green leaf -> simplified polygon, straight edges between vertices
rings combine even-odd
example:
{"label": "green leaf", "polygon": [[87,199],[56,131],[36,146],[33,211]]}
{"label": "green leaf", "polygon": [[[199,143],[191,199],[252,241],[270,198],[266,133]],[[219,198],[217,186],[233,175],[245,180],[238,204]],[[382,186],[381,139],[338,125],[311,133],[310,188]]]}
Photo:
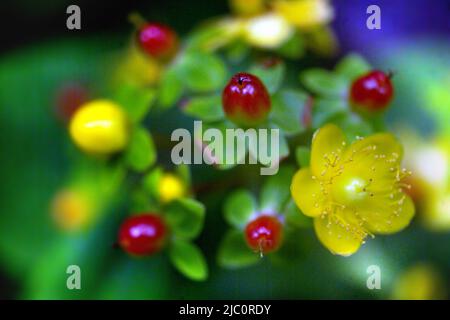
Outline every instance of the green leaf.
{"label": "green leaf", "polygon": [[166,220],[172,231],[176,237],[188,240],[195,238],[199,235],[203,227],[205,212],[205,208],[203,204],[191,198],[181,198],[169,203],[165,211]]}
{"label": "green leaf", "polygon": [[184,164],[180,164],[175,167],[175,169],[177,176],[181,178],[182,181],[185,186],[190,186],[191,184],[191,175],[190,170],[188,165]]}
{"label": "green leaf", "polygon": [[336,66],[335,69],[337,73],[349,79],[349,80],[353,80],[358,77],[368,72],[372,69],[369,63],[361,56],[357,54],[353,53],[343,58]]}
{"label": "green leaf", "polygon": [[187,104],[184,109],[185,113],[195,118],[197,118],[207,122],[216,121],[223,119],[224,117],[220,95],[211,95],[213,96],[196,97],[191,99]]}
{"label": "green leaf", "polygon": [[196,50],[213,51],[214,49],[219,48],[229,43],[234,36],[229,31],[227,27],[222,24],[213,22],[213,23],[204,24],[199,28],[190,33],[188,39],[187,37],[186,46],[187,50]]}
{"label": "green leaf", "polygon": [[116,95],[115,99],[124,109],[127,112],[130,119],[133,123],[137,123],[141,121],[147,114],[153,104],[156,96],[156,92],[154,90],[146,89],[136,86],[129,84],[121,86]]}
{"label": "green leaf", "polygon": [[304,146],[300,146],[296,148],[296,160],[299,166],[302,168],[308,167],[310,162],[310,155],[311,153],[309,148]]}
{"label": "green leaf", "polygon": [[143,187],[147,192],[155,197],[158,197],[158,187],[160,179],[163,174],[163,170],[160,168],[155,168],[145,175],[143,179]]}
{"label": "green leaf", "polygon": [[154,164],[156,160],[156,152],[154,144],[152,138],[150,134],[144,127],[139,127],[134,129],[131,137],[131,140],[127,149],[125,156],[126,161],[130,168],[136,171],[140,172],[144,171]]}
{"label": "green leaf", "polygon": [[341,115],[344,115],[349,112],[348,107],[345,101],[341,99],[316,99],[313,106],[312,111],[313,115],[312,119],[314,120],[312,124],[313,128],[318,128],[330,121],[334,117]]}
{"label": "green leaf", "polygon": [[138,188],[135,190],[131,191],[130,200],[129,210],[132,212],[159,212],[158,208],[158,204],[155,200],[148,196],[148,193],[142,188]]}
{"label": "green leaf", "polygon": [[303,56],[305,52],[305,45],[304,40],[302,36],[298,34],[295,34],[279,48],[277,50],[278,53],[283,56],[290,59],[297,59]]}
{"label": "green leaf", "polygon": [[225,83],[227,73],[226,72],[226,68],[222,60],[215,55],[196,51],[187,52],[181,63],[181,68],[184,82],[189,89],[195,92],[204,92],[217,90],[223,87]]}
{"label": "green leaf", "polygon": [[177,270],[188,278],[195,281],[203,281],[207,279],[208,275],[208,267],[205,259],[202,253],[198,247],[191,243],[186,241],[180,240],[174,240],[171,244],[169,251],[169,255],[170,259]]}
{"label": "green leaf", "polygon": [[283,213],[285,217],[287,225],[289,225],[298,228],[307,228],[312,227],[312,221],[314,220],[304,215],[292,199],[286,204]]}
{"label": "green leaf", "polygon": [[291,181],[295,171],[293,167],[289,166],[285,166],[280,168],[277,174],[268,177],[266,181],[263,185],[260,195],[260,211],[272,211],[278,213],[280,213],[283,205],[290,196],[290,187]]}
{"label": "green leaf", "polygon": [[226,199],[224,211],[226,221],[231,225],[242,229],[247,223],[251,215],[256,212],[257,206],[255,198],[246,190],[239,190],[234,192]]}
{"label": "green leaf", "polygon": [[279,155],[279,161],[289,156],[290,153],[287,139],[285,135],[281,134],[280,136]]}
{"label": "green leaf", "polygon": [[184,86],[183,87],[182,73],[181,75],[182,70],[177,65],[167,70],[164,74],[163,74],[158,92],[158,101],[161,107],[168,108],[174,106],[181,96],[182,95]]}
{"label": "green leaf", "polygon": [[236,269],[246,267],[257,263],[260,258],[259,254],[251,250],[247,245],[244,238],[244,234],[240,231],[234,229],[229,231],[228,231],[223,240],[218,251],[218,264],[223,267],[231,269]]}
{"label": "green leaf", "polygon": [[307,101],[307,95],[300,91],[288,90],[283,90],[278,94],[274,96],[272,106],[272,110],[270,116],[272,121],[281,129],[287,134],[295,134],[301,132],[304,128],[301,122],[301,117],[302,113]]}
{"label": "green leaf", "polygon": [[271,257],[271,261],[274,265],[279,267],[284,268],[291,266],[300,262],[304,259],[305,252],[303,242],[299,241],[301,234],[298,233],[298,230],[287,230],[284,235],[284,239],[280,248],[269,257]]}
{"label": "green leaf", "polygon": [[250,46],[249,48],[248,44],[243,41],[233,41],[226,49],[226,57],[231,61],[235,63],[241,62],[248,56],[250,51]]}
{"label": "green leaf", "polygon": [[348,91],[349,81],[344,77],[326,70],[320,69],[312,69],[305,71],[301,74],[300,78],[304,86],[312,92],[318,95],[327,97],[336,98],[341,98],[346,96]]}
{"label": "green leaf", "polygon": [[285,73],[285,64],[281,61],[270,67],[266,67],[259,64],[250,68],[249,73],[250,73],[259,77],[266,87],[270,94],[274,94],[280,87],[284,79]]}

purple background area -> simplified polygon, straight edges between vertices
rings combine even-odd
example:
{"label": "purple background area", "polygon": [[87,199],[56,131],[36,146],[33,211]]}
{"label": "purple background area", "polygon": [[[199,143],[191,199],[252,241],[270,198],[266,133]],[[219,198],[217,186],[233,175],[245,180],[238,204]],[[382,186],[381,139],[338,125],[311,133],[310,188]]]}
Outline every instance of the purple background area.
{"label": "purple background area", "polygon": [[[438,37],[450,43],[450,0],[353,0],[334,0],[332,3],[335,8],[336,13],[336,17],[333,23],[333,28],[337,34],[343,52],[355,50],[367,56],[371,57],[384,53],[381,51],[388,50],[389,45],[399,42],[412,41],[416,38],[420,38],[425,35],[428,38]],[[366,20],[370,15],[366,13],[367,6],[372,5],[378,5],[381,9],[381,30],[369,30],[366,26]]]}

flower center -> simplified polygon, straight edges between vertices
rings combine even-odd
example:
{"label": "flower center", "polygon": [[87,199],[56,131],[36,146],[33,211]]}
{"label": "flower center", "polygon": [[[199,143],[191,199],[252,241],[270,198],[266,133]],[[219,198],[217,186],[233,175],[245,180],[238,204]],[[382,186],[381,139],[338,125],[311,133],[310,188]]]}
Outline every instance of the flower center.
{"label": "flower center", "polygon": [[365,200],[370,195],[367,189],[369,183],[364,179],[359,176],[342,176],[337,178],[333,183],[331,189],[332,194],[334,199],[339,203],[345,205],[349,205],[358,203]]}

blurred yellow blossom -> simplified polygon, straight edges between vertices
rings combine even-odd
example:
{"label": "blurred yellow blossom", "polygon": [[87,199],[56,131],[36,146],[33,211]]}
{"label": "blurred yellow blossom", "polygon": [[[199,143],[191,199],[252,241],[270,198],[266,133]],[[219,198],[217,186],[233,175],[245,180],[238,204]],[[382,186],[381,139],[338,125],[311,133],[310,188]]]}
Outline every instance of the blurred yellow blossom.
{"label": "blurred yellow blossom", "polygon": [[402,147],[392,135],[387,133],[380,133],[358,140],[347,146],[346,140],[342,131],[336,125],[328,124],[317,131],[313,138],[310,163],[310,167],[301,169],[295,174],[291,186],[291,192],[295,202],[305,215],[313,217],[316,234],[320,240],[332,253],[347,256],[356,252],[364,241],[367,235],[395,233],[406,227],[414,215],[414,206],[410,197],[403,192],[404,184],[402,180],[408,173],[400,168],[400,164],[403,154]]}
{"label": "blurred yellow blossom", "polygon": [[247,42],[255,46],[263,48],[276,48],[280,46],[292,36],[294,32],[294,28],[284,19],[280,16],[275,14],[270,13],[268,14],[262,15],[249,19],[244,26],[245,31],[244,32]]}
{"label": "blurred yellow blossom", "polygon": [[402,273],[394,285],[394,289],[392,295],[392,299],[399,300],[425,300],[446,299],[445,287],[443,286],[444,280],[438,272],[431,265],[420,263],[422,264],[417,264],[411,267]]}
{"label": "blurred yellow blossom", "polygon": [[63,189],[56,194],[53,199],[51,205],[51,214],[57,226],[64,231],[77,231],[86,227],[90,220],[93,210],[89,200],[88,199],[85,194],[75,189]]}
{"label": "blurred yellow blossom", "polygon": [[229,2],[231,8],[233,12],[239,15],[248,16],[259,14],[265,11],[266,9],[265,4],[265,0],[230,0]]}
{"label": "blurred yellow blossom", "polygon": [[411,195],[419,208],[420,220],[424,225],[432,230],[439,231],[450,230],[450,172],[449,168],[450,160],[450,145],[448,137],[445,135],[426,140],[420,137],[411,130],[400,129],[401,137],[407,151],[407,157],[405,157],[405,164],[414,174],[409,178],[409,182],[412,186]]}
{"label": "blurred yellow blossom", "polygon": [[159,62],[145,54],[134,45],[133,44],[124,55],[120,56],[112,79],[113,81],[113,85],[118,86],[124,83],[127,83],[139,86],[151,86],[156,84],[159,80],[163,71],[163,67]]}
{"label": "blurred yellow blossom", "polygon": [[274,11],[281,15],[286,21],[301,29],[316,27],[320,25],[328,24],[333,18],[334,14],[333,9],[328,0],[275,0],[273,3]]}
{"label": "blurred yellow blossom", "polygon": [[215,23],[216,29],[221,36],[216,36],[210,38],[206,47],[213,50],[225,45],[236,39],[242,39],[249,44],[258,48],[275,49],[283,45],[292,37],[296,35],[296,31],[300,31],[307,41],[306,45],[320,54],[327,55],[336,51],[337,43],[332,31],[326,25],[334,18],[334,11],[328,0],[293,0],[289,1],[283,0],[231,0],[230,5],[236,16],[220,19]]}

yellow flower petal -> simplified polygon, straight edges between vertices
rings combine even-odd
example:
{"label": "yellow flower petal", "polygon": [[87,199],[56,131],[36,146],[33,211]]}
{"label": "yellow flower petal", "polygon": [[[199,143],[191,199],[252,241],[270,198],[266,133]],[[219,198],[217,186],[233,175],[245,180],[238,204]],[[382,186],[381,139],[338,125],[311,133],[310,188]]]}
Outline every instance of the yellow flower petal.
{"label": "yellow flower petal", "polygon": [[351,255],[359,249],[366,235],[365,231],[354,225],[348,223],[337,215],[327,215],[323,217],[316,217],[314,220],[314,227],[317,235],[322,244],[330,250],[334,254],[345,256]]}
{"label": "yellow flower petal", "polygon": [[390,234],[398,232],[408,226],[414,215],[415,211],[414,203],[408,195],[399,192],[399,199],[395,199],[395,201],[387,202],[390,204],[383,206],[379,204],[384,202],[382,199],[375,199],[369,203],[373,205],[369,204],[369,208],[361,212],[361,217],[363,217],[366,222],[365,227],[371,232],[379,234]]}
{"label": "yellow flower petal", "polygon": [[323,198],[322,193],[321,186],[317,180],[312,179],[312,174],[309,168],[299,170],[294,176],[291,185],[291,193],[294,200],[296,204],[305,215],[312,217],[318,216],[321,212]]}
{"label": "yellow flower petal", "polygon": [[327,0],[292,0],[288,1],[284,0],[279,0],[274,2],[273,6],[275,11],[284,17],[289,22],[300,28],[309,28],[328,23],[333,19],[333,10]]}
{"label": "yellow flower petal", "polygon": [[[403,156],[403,147],[393,135],[388,133],[378,133],[359,140],[351,144],[344,154],[344,161],[350,159],[357,165],[359,164],[367,167],[367,163],[364,159],[371,156],[373,161],[378,160],[377,162],[382,163],[382,162],[387,163],[390,161],[399,163]],[[378,161],[384,157],[385,161]]]}
{"label": "yellow flower petal", "polygon": [[315,132],[312,143],[311,158],[311,169],[313,174],[319,179],[324,179],[329,178],[335,173],[335,169],[338,165],[345,147],[345,137],[341,129],[332,124],[328,124]]}

